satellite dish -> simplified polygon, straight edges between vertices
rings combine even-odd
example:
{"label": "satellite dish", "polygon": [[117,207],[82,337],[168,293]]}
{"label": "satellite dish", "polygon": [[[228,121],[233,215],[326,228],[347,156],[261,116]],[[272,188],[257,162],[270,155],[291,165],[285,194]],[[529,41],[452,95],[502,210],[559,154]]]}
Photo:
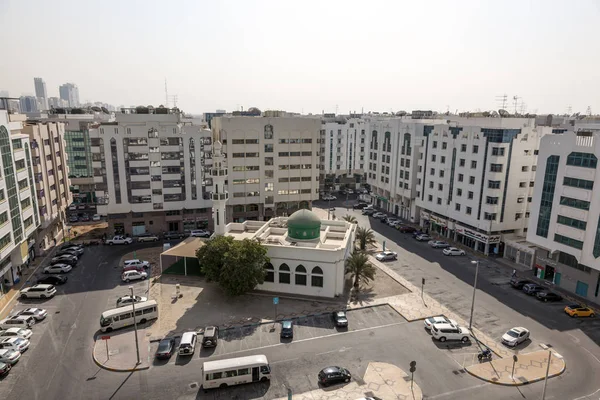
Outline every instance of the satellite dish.
{"label": "satellite dish", "polygon": [[103,107],[101,107],[101,111],[106,114],[109,114],[109,112],[107,108]]}
{"label": "satellite dish", "polygon": [[505,117],[510,116],[510,113],[507,111],[503,109],[499,109],[501,110],[498,110],[498,114],[502,117]]}
{"label": "satellite dish", "polygon": [[96,112],[100,112],[101,110],[101,108],[96,106],[91,107],[92,110]]}

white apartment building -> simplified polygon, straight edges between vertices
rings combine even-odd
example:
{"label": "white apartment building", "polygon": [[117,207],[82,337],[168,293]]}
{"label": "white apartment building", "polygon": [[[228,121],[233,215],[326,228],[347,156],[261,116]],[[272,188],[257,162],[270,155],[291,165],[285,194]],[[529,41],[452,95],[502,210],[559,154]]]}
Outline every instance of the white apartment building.
{"label": "white apartment building", "polygon": [[134,236],[146,233],[158,234],[168,231],[187,231],[212,225],[212,204],[210,200],[212,182],[208,175],[212,162],[211,153],[212,133],[192,124],[178,109],[151,109],[139,107],[115,114],[115,122],[102,122],[90,131],[92,161],[98,213],[108,217],[109,229],[115,233]]}
{"label": "white apartment building", "polygon": [[544,135],[552,133],[552,127],[535,127],[535,119],[513,118],[467,118],[453,117],[444,123],[425,126],[418,162],[417,190],[416,203],[420,211],[419,218],[423,227],[443,235],[485,254],[503,254],[504,238],[526,234],[533,196],[537,156],[540,140]]}
{"label": "white apartment building", "polygon": [[226,212],[227,221],[240,222],[247,220],[267,220],[275,216],[286,216],[301,208],[310,208],[313,200],[319,199],[319,142],[321,126],[321,118],[301,117],[220,116],[211,120],[213,131],[218,132],[226,157],[228,172],[227,190],[230,194]]}
{"label": "white apartment building", "polygon": [[362,181],[365,170],[365,160],[367,152],[367,142],[368,122],[362,118],[354,117],[337,116],[323,118],[320,136],[320,164],[321,168],[320,189],[326,192],[339,189],[340,185],[348,185],[352,188]]}
{"label": "white apartment building", "polygon": [[40,223],[35,191],[30,142],[28,136],[21,133],[24,115],[15,115],[12,119],[5,110],[0,110],[0,151],[2,167],[0,177],[0,309],[7,300],[5,295],[12,286],[20,281],[21,267],[34,257],[35,232]]}
{"label": "white apartment building", "polygon": [[72,201],[72,195],[70,191],[69,169],[67,163],[68,156],[66,150],[64,137],[65,131],[65,125],[60,122],[45,122],[29,120],[24,125],[22,133],[28,135],[30,142],[37,204],[41,222],[36,233],[36,251],[38,255],[43,254],[51,247],[60,242],[66,236],[66,209]]}
{"label": "white apartment building", "polygon": [[600,197],[594,196],[594,192],[600,185],[600,173],[598,173],[598,157],[600,153],[600,124],[595,124],[594,129],[584,128],[544,137],[541,141],[538,158],[538,172],[534,188],[532,207],[532,213],[527,234],[527,241],[537,246],[535,265],[537,276],[585,298],[598,302],[600,289]]}

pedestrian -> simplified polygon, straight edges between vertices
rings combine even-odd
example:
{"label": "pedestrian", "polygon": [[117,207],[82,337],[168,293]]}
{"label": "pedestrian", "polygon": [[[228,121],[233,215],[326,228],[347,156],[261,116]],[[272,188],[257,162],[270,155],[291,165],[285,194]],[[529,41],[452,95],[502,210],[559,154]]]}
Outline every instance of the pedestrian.
{"label": "pedestrian", "polygon": [[513,269],[512,274],[513,279],[515,276],[516,278],[517,273],[516,269]]}

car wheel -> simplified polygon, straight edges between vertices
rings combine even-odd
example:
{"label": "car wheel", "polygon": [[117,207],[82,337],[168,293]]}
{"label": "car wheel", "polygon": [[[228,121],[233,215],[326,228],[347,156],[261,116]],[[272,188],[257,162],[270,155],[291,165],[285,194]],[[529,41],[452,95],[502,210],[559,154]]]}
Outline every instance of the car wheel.
{"label": "car wheel", "polygon": [[343,381],[346,383],[350,382],[350,378],[347,378]]}
{"label": "car wheel", "polygon": [[226,383],[222,383],[219,387],[222,389],[227,388],[228,385]]}
{"label": "car wheel", "polygon": [[469,338],[465,336],[466,337],[464,337],[460,340],[464,343],[468,342],[469,340]]}
{"label": "car wheel", "polygon": [[26,294],[22,294],[21,296],[23,299],[27,299],[27,295]]}
{"label": "car wheel", "polygon": [[108,333],[112,332],[113,329],[110,327],[106,329],[107,334]]}
{"label": "car wheel", "polygon": [[262,382],[266,382],[268,379],[265,377],[263,377],[259,380]]}
{"label": "car wheel", "polygon": [[547,302],[549,300],[546,298],[545,297],[544,302]]}
{"label": "car wheel", "polygon": [[154,240],[155,242],[158,241],[158,238],[155,238]]}
{"label": "car wheel", "polygon": [[44,274],[49,274],[49,271],[44,271]]}
{"label": "car wheel", "polygon": [[147,322],[148,321],[144,318],[140,320],[140,324],[143,324]]}
{"label": "car wheel", "polygon": [[112,247],[113,243],[114,242],[109,242],[109,246],[110,244]]}
{"label": "car wheel", "polygon": [[595,317],[595,313],[594,315],[593,313],[588,316],[591,318]]}
{"label": "car wheel", "polygon": [[47,296],[43,294],[39,296],[41,297],[39,298],[45,299],[46,297]]}
{"label": "car wheel", "polygon": [[578,317],[578,313],[577,315],[576,313],[572,315],[573,318],[577,318]]}
{"label": "car wheel", "polygon": [[143,276],[142,275],[141,280],[145,280],[146,278],[147,277]]}
{"label": "car wheel", "polygon": [[128,283],[130,282],[130,279],[126,279],[125,282]]}
{"label": "car wheel", "polygon": [[446,341],[446,337],[443,337],[443,336],[439,338],[440,343],[441,342],[445,342]]}

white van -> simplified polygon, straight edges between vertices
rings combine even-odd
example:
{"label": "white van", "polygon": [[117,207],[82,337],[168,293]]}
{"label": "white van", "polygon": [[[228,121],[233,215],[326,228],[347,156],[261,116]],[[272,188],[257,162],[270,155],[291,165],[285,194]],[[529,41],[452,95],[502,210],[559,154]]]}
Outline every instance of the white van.
{"label": "white van", "polygon": [[197,336],[196,332],[184,332],[181,338],[181,341],[179,345],[179,355],[193,355],[195,351],[195,347],[197,339]]}

